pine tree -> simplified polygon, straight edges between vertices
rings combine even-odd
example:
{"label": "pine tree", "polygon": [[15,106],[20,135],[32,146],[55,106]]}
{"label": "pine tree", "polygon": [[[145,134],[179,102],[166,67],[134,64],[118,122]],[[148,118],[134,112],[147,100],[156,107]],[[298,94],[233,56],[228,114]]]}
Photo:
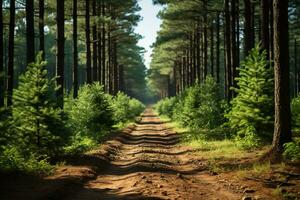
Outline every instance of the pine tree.
{"label": "pine tree", "polygon": [[229,126],[237,131],[237,139],[246,147],[256,146],[258,141],[259,137],[271,136],[274,111],[273,110],[274,103],[273,96],[273,76],[272,70],[268,67],[268,63],[266,60],[266,52],[264,51],[260,54],[260,46],[256,46],[252,51],[251,49],[249,56],[247,57],[239,70],[239,77],[236,79],[238,88],[231,88],[238,94],[231,102],[232,108],[226,116],[228,119]]}
{"label": "pine tree", "polygon": [[27,149],[42,154],[51,154],[56,152],[62,143],[62,134],[66,134],[61,117],[62,113],[61,109],[57,108],[58,107],[55,100],[55,79],[47,79],[47,70],[43,67],[47,64],[42,59],[42,51],[36,56],[36,62],[29,65],[25,74],[21,76],[18,88],[14,91],[13,100],[14,105],[13,108],[13,116],[16,127],[16,129],[20,135],[20,140]]}

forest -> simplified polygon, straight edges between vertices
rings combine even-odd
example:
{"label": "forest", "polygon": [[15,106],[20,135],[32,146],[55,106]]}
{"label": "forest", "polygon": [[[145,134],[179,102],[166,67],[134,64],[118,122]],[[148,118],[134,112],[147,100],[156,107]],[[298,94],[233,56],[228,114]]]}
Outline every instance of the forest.
{"label": "forest", "polygon": [[[2,0],[0,7],[0,199],[142,199],[190,199],[255,200],[262,199],[300,199],[300,71],[300,2],[296,0],[64,0]],[[138,43],[145,37],[136,31],[138,24],[144,20],[141,13],[145,12],[141,6],[143,1],[148,1],[161,8],[157,16],[162,23],[152,46],[151,61],[148,68],[145,58],[146,49]]]}

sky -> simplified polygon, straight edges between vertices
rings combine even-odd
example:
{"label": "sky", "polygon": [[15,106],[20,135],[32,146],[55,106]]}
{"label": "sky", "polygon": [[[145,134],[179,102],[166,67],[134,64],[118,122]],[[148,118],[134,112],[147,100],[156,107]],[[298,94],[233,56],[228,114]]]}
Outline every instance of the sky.
{"label": "sky", "polygon": [[151,56],[152,50],[150,46],[155,42],[157,34],[157,31],[159,31],[161,21],[157,16],[157,15],[159,11],[162,7],[157,5],[153,5],[152,0],[139,0],[139,4],[142,9],[140,12],[140,14],[143,18],[136,28],[136,32],[143,36],[143,37],[144,38],[139,41],[138,45],[145,48],[146,52],[144,56],[146,68],[147,67],[148,69],[151,61]]}

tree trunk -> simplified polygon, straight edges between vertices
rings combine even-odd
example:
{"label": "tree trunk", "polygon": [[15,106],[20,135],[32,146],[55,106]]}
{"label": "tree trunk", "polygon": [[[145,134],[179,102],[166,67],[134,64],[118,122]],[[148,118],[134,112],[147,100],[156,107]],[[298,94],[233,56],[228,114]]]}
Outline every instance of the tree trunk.
{"label": "tree trunk", "polygon": [[76,98],[77,98],[78,94],[78,45],[77,43],[78,35],[77,31],[78,27],[77,23],[77,0],[73,0],[73,97]]}
{"label": "tree trunk", "polygon": [[86,80],[88,84],[92,83],[92,79],[91,62],[91,48],[90,43],[91,45],[90,38],[90,14],[89,12],[90,8],[89,1],[86,1],[85,4],[85,22],[86,28],[85,26],[86,42]]}
{"label": "tree trunk", "polygon": [[289,79],[289,64],[288,31],[288,1],[274,0],[273,4],[274,14],[274,54],[274,64],[275,86],[275,113],[274,134],[272,147],[271,151],[275,157],[279,157],[283,150],[283,144],[291,141],[291,119],[290,102]]}
{"label": "tree trunk", "polygon": [[204,0],[204,28],[204,34],[203,32],[204,36],[203,35],[204,39],[204,64],[203,62],[204,66],[204,80],[206,79],[207,73],[208,57],[208,46],[207,29],[207,24],[206,26],[207,20],[207,0]]}
{"label": "tree trunk", "polygon": [[11,106],[12,104],[13,87],[14,79],[14,38],[15,20],[15,0],[11,0],[10,3],[10,13],[9,28],[9,32],[8,51],[8,63],[7,82],[7,106]]}
{"label": "tree trunk", "polygon": [[211,45],[210,50],[210,52],[211,56],[210,54],[211,62],[211,76],[214,77],[214,25],[212,21],[211,29],[211,33],[210,37],[211,35],[210,41]]}
{"label": "tree trunk", "polygon": [[232,86],[232,82],[231,59],[231,27],[230,23],[229,4],[229,0],[225,0],[225,53],[226,51],[225,59],[226,71],[227,77],[226,75],[227,80],[226,89],[227,90],[226,92],[228,100],[229,101],[231,100],[232,96],[232,94],[230,88]]}
{"label": "tree trunk", "polygon": [[55,80],[57,80],[57,86],[61,86],[60,87],[57,91],[57,93],[58,103],[61,108],[63,108],[64,88],[64,51],[65,47],[64,46],[64,42],[65,38],[64,37],[65,33],[64,26],[64,1],[58,0],[56,1],[57,5],[57,48],[56,67],[56,76],[59,77]]}
{"label": "tree trunk", "polygon": [[262,1],[261,2],[261,34],[260,32],[261,36],[262,42],[261,40],[262,49],[266,50],[267,55],[267,59],[269,59],[269,33],[269,14],[270,0],[264,0]]}
{"label": "tree trunk", "polygon": [[26,42],[27,46],[26,50],[27,54],[27,64],[34,62],[35,58],[35,47],[34,43],[35,39],[34,34],[34,0],[26,0]]}
{"label": "tree trunk", "polygon": [[296,97],[297,96],[299,91],[298,90],[299,86],[298,85],[298,68],[297,64],[298,66],[297,53],[298,53],[297,50],[297,40],[295,37],[294,44],[294,92],[295,92],[294,96]]}
{"label": "tree trunk", "polygon": [[[106,35],[105,24],[103,21],[102,26],[102,84],[104,85],[104,89],[106,85]],[[102,6],[102,15],[104,18],[105,14],[105,5],[103,1]]]}
{"label": "tree trunk", "polygon": [[236,0],[236,66],[239,67],[240,65],[240,6],[239,8],[240,1],[238,0]]}
{"label": "tree trunk", "polygon": [[[231,83],[233,87],[237,87],[237,83],[235,79],[237,75],[236,70],[237,66],[236,51],[237,53],[236,40],[236,0],[231,0],[231,34],[230,38],[231,44],[231,74],[232,72],[231,79]],[[235,95],[233,91],[231,91],[231,98]]]}
{"label": "tree trunk", "polygon": [[44,61],[45,59],[45,44],[44,27],[44,0],[39,0],[39,50],[42,51],[42,57]]}
{"label": "tree trunk", "polygon": [[4,29],[3,22],[3,9],[2,11],[3,0],[1,0],[0,3],[0,107],[3,107],[4,105],[4,95],[5,91],[4,86],[4,66],[3,59],[4,55],[3,50],[4,52],[3,34],[3,27]]}
{"label": "tree trunk", "polygon": [[269,44],[270,42],[269,52],[270,60],[274,60],[274,41],[273,43],[274,33],[273,18],[273,0],[270,0],[270,21],[269,19],[270,23],[270,34],[269,36],[270,40]]}
{"label": "tree trunk", "polygon": [[[97,47],[98,49],[97,44],[97,27],[96,22],[94,19],[94,23],[92,28],[93,42],[93,81],[98,81],[98,65],[97,60],[98,62],[97,57],[98,54]],[[92,5],[93,5],[92,14],[95,19],[96,16],[96,0],[93,0]]]}
{"label": "tree trunk", "polygon": [[[97,56],[98,62],[98,80],[102,85],[102,38],[101,27],[101,23],[98,24],[97,34],[97,38],[98,42],[97,40],[98,49],[97,47],[98,53],[98,58]],[[97,3],[98,17],[101,17],[101,6],[99,2]]]}
{"label": "tree trunk", "polygon": [[245,17],[244,24],[244,56],[246,57],[251,49],[254,47],[254,43],[253,38],[254,38],[252,29],[255,27],[252,27],[252,7],[251,0],[244,0],[244,5],[245,9],[244,16]]}
{"label": "tree trunk", "polygon": [[217,39],[216,44],[216,79],[217,83],[220,83],[220,13],[217,14],[217,15],[216,34],[216,41]]}

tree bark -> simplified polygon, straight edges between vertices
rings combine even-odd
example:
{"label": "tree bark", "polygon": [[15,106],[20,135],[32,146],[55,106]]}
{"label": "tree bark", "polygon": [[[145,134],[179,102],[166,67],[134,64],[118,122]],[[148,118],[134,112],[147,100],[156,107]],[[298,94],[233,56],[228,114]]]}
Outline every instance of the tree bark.
{"label": "tree bark", "polygon": [[13,87],[14,79],[14,43],[15,15],[15,0],[10,0],[10,11],[9,30],[8,51],[8,55],[7,78],[7,106],[11,106],[12,104]]}
{"label": "tree bark", "polygon": [[[98,65],[97,61],[98,50],[97,52],[98,47],[97,36],[97,27],[96,22],[94,19],[94,23],[92,28],[93,42],[93,81],[98,81]],[[96,0],[93,0],[92,5],[93,5],[92,14],[95,19],[96,16]]]}
{"label": "tree bark", "polygon": [[291,120],[290,101],[289,78],[289,64],[288,31],[288,1],[274,0],[273,4],[274,16],[274,51],[274,64],[275,86],[275,113],[274,134],[272,147],[271,151],[275,157],[280,156],[283,151],[283,144],[291,141]]}
{"label": "tree bark", "polygon": [[294,93],[295,91],[294,95],[295,97],[297,96],[299,91],[298,90],[299,87],[298,82],[298,65],[297,61],[298,63],[297,54],[298,54],[297,49],[297,40],[295,37],[294,42]]}
{"label": "tree bark", "polygon": [[91,53],[90,30],[90,12],[89,14],[90,9],[89,0],[87,0],[85,3],[85,22],[86,28],[85,26],[86,42],[86,80],[88,84],[92,83],[92,79],[91,62]]}
{"label": "tree bark", "polygon": [[219,83],[220,83],[220,13],[218,13],[217,16],[216,33],[216,82]]}
{"label": "tree bark", "polygon": [[39,0],[39,50],[42,51],[42,57],[44,61],[45,59],[45,45],[44,28],[44,10],[45,12],[44,5],[44,0]]}
{"label": "tree bark", "polygon": [[208,57],[208,48],[207,27],[206,22],[207,24],[207,0],[205,0],[203,1],[204,5],[204,34],[203,32],[204,36],[203,35],[204,39],[204,64],[203,62],[204,66],[204,80],[206,79],[207,73]]}
{"label": "tree bark", "polygon": [[76,98],[77,98],[78,94],[78,40],[78,30],[77,13],[77,0],[73,0],[73,97]]}
{"label": "tree bark", "polygon": [[[106,33],[105,24],[103,21],[102,26],[102,84],[104,85],[104,89],[106,85]],[[103,1],[102,6],[102,15],[104,18],[105,14],[105,5]]]}
{"label": "tree bark", "polygon": [[4,29],[3,22],[3,9],[2,11],[3,0],[1,0],[0,3],[0,107],[3,107],[4,105],[4,95],[5,91],[4,86],[4,75],[5,71],[4,70],[4,66],[3,59],[4,55],[3,50],[4,52],[3,34],[3,27]]}
{"label": "tree bark", "polygon": [[214,77],[214,25],[212,21],[211,29],[210,33],[211,32],[210,44],[211,42],[210,52],[211,56],[210,54],[211,62],[211,76]]}
{"label": "tree bark", "polygon": [[[235,79],[237,75],[237,70],[236,72],[237,65],[237,61],[236,54],[237,50],[236,43],[237,45],[236,38],[236,0],[231,0],[231,34],[230,38],[231,44],[231,74],[232,72],[231,79],[232,79],[231,82],[233,87],[237,87],[237,83]],[[233,91],[231,91],[231,98],[235,95]]]}
{"label": "tree bark", "polygon": [[61,108],[63,108],[64,94],[64,49],[65,49],[64,45],[65,37],[64,39],[65,34],[64,25],[64,1],[58,0],[56,1],[57,5],[57,48],[56,67],[56,76],[59,77],[55,80],[57,80],[57,86],[61,86],[60,87],[57,91],[57,93],[58,103]]}
{"label": "tree bark", "polygon": [[244,5],[245,9],[244,16],[245,20],[244,21],[244,53],[245,57],[247,56],[250,50],[254,47],[254,43],[253,38],[254,38],[252,30],[255,27],[252,27],[252,7],[251,0],[244,0]]}
{"label": "tree bark", "polygon": [[225,59],[226,71],[227,77],[226,75],[227,81],[226,87],[227,93],[227,97],[228,101],[230,101],[232,97],[232,94],[230,88],[232,85],[232,71],[231,65],[232,67],[231,60],[231,27],[230,23],[229,4],[229,0],[225,0],[225,53],[226,51]]}
{"label": "tree bark", "polygon": [[265,50],[266,50],[267,55],[267,59],[269,59],[269,33],[269,20],[270,0],[264,0],[262,1],[261,2],[261,34],[260,32],[261,36],[262,42],[261,40],[262,49]]}
{"label": "tree bark", "polygon": [[27,64],[34,62],[35,58],[35,46],[34,41],[35,43],[34,30],[34,0],[26,0],[26,7],[25,5],[26,11],[26,42],[27,46],[26,50],[27,54]]}

